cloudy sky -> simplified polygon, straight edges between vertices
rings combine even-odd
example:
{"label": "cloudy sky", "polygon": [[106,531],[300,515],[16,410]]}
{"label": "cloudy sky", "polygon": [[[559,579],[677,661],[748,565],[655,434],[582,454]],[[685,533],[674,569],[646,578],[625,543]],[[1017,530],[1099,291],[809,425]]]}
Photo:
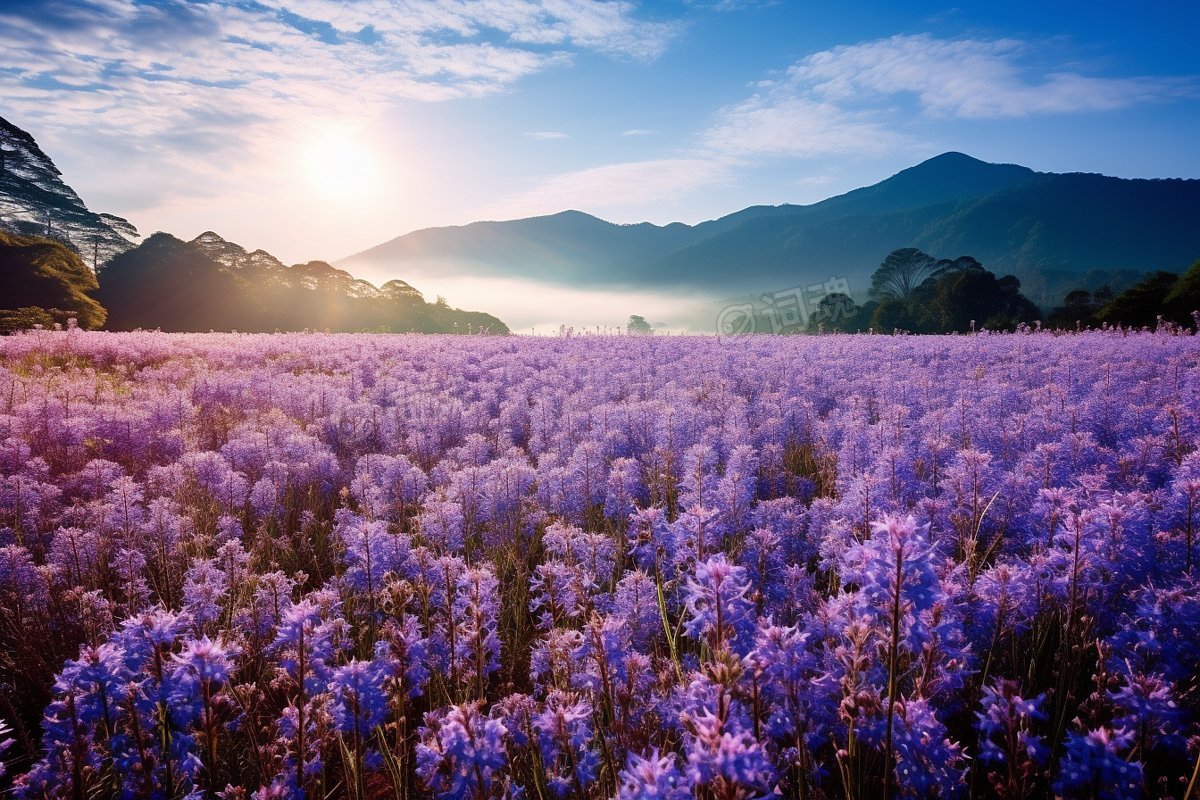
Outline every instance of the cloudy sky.
{"label": "cloudy sky", "polygon": [[163,229],[188,239],[208,228],[251,248],[263,247],[287,261],[339,258],[417,228],[581,209],[615,221],[696,222],[755,204],[814,201],[879,179],[947,149],[1051,171],[1089,171],[1129,177],[1200,177],[1200,50],[1200,3],[1142,2],[1012,2],[954,6],[942,3],[571,0],[207,0],[5,0],[0,5],[0,114],[33,134],[92,208],[125,215],[145,233]]}

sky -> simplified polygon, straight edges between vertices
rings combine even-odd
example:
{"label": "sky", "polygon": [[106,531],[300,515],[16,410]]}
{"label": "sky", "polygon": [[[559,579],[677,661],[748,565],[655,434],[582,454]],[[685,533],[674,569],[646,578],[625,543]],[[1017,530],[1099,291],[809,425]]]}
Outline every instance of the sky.
{"label": "sky", "polygon": [[415,229],[579,209],[616,222],[699,222],[751,205],[812,202],[873,182],[946,150],[1053,172],[1082,171],[1129,177],[1200,177],[1200,2],[1065,2],[945,3],[572,0],[207,0],[4,0],[0,5],[0,115],[33,134],[92,209],[126,216],[145,234],[161,229],[187,239],[207,230],[291,262],[341,258]]}

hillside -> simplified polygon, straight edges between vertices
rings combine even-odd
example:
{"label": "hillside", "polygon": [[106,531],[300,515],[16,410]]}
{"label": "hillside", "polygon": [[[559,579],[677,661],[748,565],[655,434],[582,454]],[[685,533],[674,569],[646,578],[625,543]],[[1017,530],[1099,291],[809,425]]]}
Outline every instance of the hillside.
{"label": "hillside", "polygon": [[62,180],[61,173],[49,156],[44,153],[32,135],[0,117],[0,229],[19,235],[33,235],[59,240],[80,255],[88,266],[96,272],[110,258],[132,246],[138,237],[135,227],[123,218],[90,210],[76,192]]}
{"label": "hillside", "polygon": [[98,288],[95,276],[76,253],[60,242],[46,238],[17,236],[0,230],[0,333],[39,324],[65,323],[73,317],[82,328],[97,328],[104,324],[106,314],[100,304],[90,296]]}
{"label": "hillside", "polygon": [[719,293],[754,293],[844,274],[861,287],[884,255],[898,247],[913,246],[946,258],[969,253],[997,272],[1017,274],[1037,302],[1050,304],[1079,282],[1129,284],[1140,274],[1157,269],[1183,271],[1200,253],[1200,180],[1133,180],[1086,174],[1038,173],[1019,165],[986,163],[960,153],[945,153],[877,183],[815,204],[753,207],[699,225],[616,225],[575,211],[537,218],[415,231],[347,258],[338,265],[379,274],[505,275],[574,286],[621,286],[658,289],[684,286]]}
{"label": "hillside", "polygon": [[426,303],[420,293],[403,281],[392,281],[379,288],[319,260],[287,267],[264,250],[249,252],[209,231],[189,243],[164,233],[154,234],[138,247],[114,258],[103,271],[97,298],[109,309],[109,329],[160,328],[167,331],[240,330],[244,332],[302,330],[458,333],[479,332],[508,333],[506,325],[491,315],[450,308],[441,303]]}

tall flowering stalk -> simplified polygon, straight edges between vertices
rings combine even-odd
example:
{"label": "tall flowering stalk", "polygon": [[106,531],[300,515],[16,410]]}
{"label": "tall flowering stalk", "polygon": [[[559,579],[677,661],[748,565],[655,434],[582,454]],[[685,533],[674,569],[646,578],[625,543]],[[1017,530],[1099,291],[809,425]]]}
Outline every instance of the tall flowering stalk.
{"label": "tall flowering stalk", "polygon": [[420,742],[417,746],[417,772],[431,792],[443,800],[484,800],[489,797],[497,780],[496,775],[506,762],[507,751],[505,738],[508,731],[501,722],[481,715],[479,702],[470,702],[426,715],[425,725],[420,732]]}
{"label": "tall flowering stalk", "polygon": [[886,725],[883,744],[885,757],[884,794],[886,798],[892,797],[895,783],[894,730],[898,698],[902,655],[919,653],[931,634],[923,614],[933,608],[938,598],[939,582],[934,566],[935,550],[928,541],[929,525],[919,525],[912,516],[903,519],[892,517],[872,524],[872,535],[870,539],[849,549],[844,556],[844,579],[859,585],[857,600],[861,613],[874,620],[882,632],[887,666]]}
{"label": "tall flowering stalk", "polygon": [[174,657],[174,689],[171,700],[174,706],[181,709],[181,713],[191,719],[204,740],[204,766],[205,784],[210,792],[215,792],[220,785],[218,781],[219,764],[218,757],[219,752],[218,743],[221,727],[219,719],[228,703],[222,692],[229,680],[239,648],[235,645],[218,640],[211,640],[207,636],[186,642],[182,651]]}

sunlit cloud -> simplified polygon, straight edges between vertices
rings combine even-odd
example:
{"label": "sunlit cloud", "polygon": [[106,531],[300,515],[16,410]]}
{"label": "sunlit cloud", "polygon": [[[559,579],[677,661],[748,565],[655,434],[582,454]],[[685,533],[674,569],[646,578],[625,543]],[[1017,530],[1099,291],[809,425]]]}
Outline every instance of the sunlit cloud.
{"label": "sunlit cloud", "polygon": [[690,192],[724,182],[732,175],[733,165],[730,161],[704,157],[674,158],[610,164],[552,176],[530,188],[481,211],[481,216],[496,219],[542,215],[568,209],[584,209],[596,212],[657,203],[666,204]]}
{"label": "sunlit cloud", "polygon": [[1113,77],[1089,75],[1054,64],[1047,66],[1038,45],[1014,39],[940,39],[926,34],[902,36],[835,48],[809,56],[789,69],[784,88],[813,95],[830,102],[864,104],[898,94],[912,94],[927,113],[973,118],[1021,117],[1037,114],[1112,111],[1192,93],[1196,88],[1191,80],[1168,77]]}
{"label": "sunlit cloud", "polygon": [[713,125],[701,136],[705,146],[725,155],[809,158],[830,155],[879,156],[914,144],[913,114],[901,104],[906,97],[916,98],[917,116],[976,118],[1020,117],[1037,114],[1111,111],[1193,93],[1196,85],[1189,79],[1150,77],[1104,77],[1087,75],[1057,66],[1045,67],[1042,47],[1014,39],[941,39],[922,34],[888,38],[816,52],[794,64],[781,76],[760,80],[752,97],[719,110]]}
{"label": "sunlit cloud", "polygon": [[293,127],[314,119],[368,122],[404,102],[432,102],[504,92],[529,75],[571,63],[577,50],[593,50],[619,59],[656,59],[678,31],[674,24],[644,21],[633,3],[592,0],[362,0],[352,3],[311,0],[220,1],[208,3],[113,0],[54,2],[12,0],[0,7],[0,49],[6,54],[0,82],[8,116],[52,143],[86,139],[94,150],[119,152],[161,176],[152,193],[142,186],[129,191],[120,210],[127,213],[201,191],[228,192],[234,182],[268,176],[252,175]]}

